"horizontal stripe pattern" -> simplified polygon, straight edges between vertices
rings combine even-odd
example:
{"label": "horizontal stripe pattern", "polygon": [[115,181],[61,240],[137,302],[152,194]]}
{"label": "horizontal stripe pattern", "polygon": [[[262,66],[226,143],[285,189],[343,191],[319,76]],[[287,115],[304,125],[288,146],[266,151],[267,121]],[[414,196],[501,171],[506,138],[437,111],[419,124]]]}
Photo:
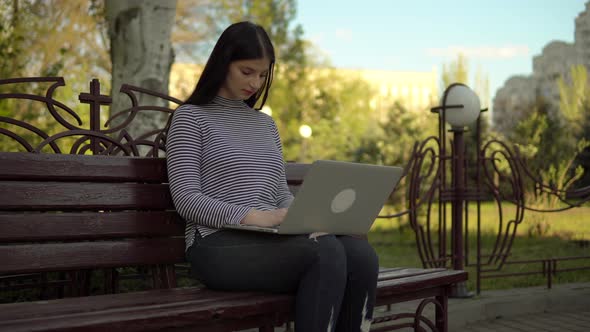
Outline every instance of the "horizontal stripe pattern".
{"label": "horizontal stripe pattern", "polygon": [[217,96],[211,103],[204,105],[183,104],[175,111],[167,137],[167,167],[172,199],[178,212],[186,221],[185,237],[187,249],[192,245],[197,231],[204,237],[217,231],[226,224],[238,224],[252,208],[260,210],[271,210],[289,206],[293,198],[287,185],[281,142],[276,125],[271,117],[248,106],[241,100],[232,100]]}

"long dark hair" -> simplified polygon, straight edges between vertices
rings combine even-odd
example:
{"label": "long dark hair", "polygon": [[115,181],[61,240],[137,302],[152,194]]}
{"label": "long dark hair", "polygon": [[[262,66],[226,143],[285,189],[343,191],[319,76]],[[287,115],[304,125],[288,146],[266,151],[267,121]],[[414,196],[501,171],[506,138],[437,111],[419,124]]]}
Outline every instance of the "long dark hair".
{"label": "long dark hair", "polygon": [[272,82],[275,59],[274,47],[266,31],[260,25],[245,21],[230,25],[220,36],[208,60],[196,86],[192,94],[184,103],[189,104],[200,105],[209,103],[217,94],[225,80],[229,70],[229,66],[231,62],[241,60],[258,59],[266,57],[270,60],[269,72],[263,85],[257,92],[245,101],[250,107],[254,107],[259,98],[264,94],[260,107],[263,106],[267,98],[269,89]]}

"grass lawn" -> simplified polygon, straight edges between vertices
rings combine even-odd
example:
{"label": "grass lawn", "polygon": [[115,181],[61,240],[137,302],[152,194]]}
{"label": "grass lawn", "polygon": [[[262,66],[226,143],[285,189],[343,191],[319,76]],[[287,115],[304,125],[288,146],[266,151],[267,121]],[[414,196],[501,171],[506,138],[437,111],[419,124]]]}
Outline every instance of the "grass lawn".
{"label": "grass lawn", "polygon": [[[555,213],[536,213],[526,210],[524,219],[517,229],[517,233],[508,261],[542,259],[575,256],[590,256],[590,207],[585,206]],[[380,259],[380,265],[386,267],[404,266],[409,267],[423,267],[417,251],[414,232],[408,227],[399,225],[400,219],[377,219],[369,235],[369,240],[376,249]],[[493,203],[483,203],[481,209],[482,253],[489,253],[493,247],[498,229],[498,210]],[[548,279],[539,274],[525,276],[482,279],[482,290],[545,285]],[[553,279],[553,283],[580,282],[590,282],[590,270],[560,272]],[[470,209],[469,241],[470,245],[470,263],[475,263],[476,237],[476,210],[474,205]],[[504,265],[501,270],[493,273],[516,273],[542,270],[541,262],[525,264]],[[573,267],[590,267],[590,258],[581,260],[558,262],[558,269]],[[474,266],[465,268],[470,274],[468,288],[473,291],[476,287],[476,271]],[[513,218],[515,209],[509,203],[502,208],[505,218]],[[436,207],[433,212],[433,220],[437,219]],[[448,222],[450,222],[450,207],[449,212]],[[507,219],[503,221],[505,227]],[[446,244],[450,244],[449,238]]]}

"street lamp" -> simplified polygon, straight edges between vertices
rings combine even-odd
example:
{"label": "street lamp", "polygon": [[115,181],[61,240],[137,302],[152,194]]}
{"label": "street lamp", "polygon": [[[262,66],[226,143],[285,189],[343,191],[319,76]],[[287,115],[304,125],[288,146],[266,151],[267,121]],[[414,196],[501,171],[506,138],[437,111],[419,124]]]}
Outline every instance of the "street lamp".
{"label": "street lamp", "polygon": [[[444,121],[449,122],[453,135],[453,146],[451,154],[452,166],[451,172],[452,180],[452,187],[450,191],[452,192],[452,237],[451,241],[452,245],[452,261],[453,269],[458,270],[464,270],[463,216],[464,201],[466,193],[465,174],[465,148],[464,137],[465,127],[476,121],[482,111],[479,98],[468,86],[460,83],[453,83],[445,91],[442,100],[442,105],[438,107],[432,108],[432,112],[439,112],[441,121],[440,128],[441,149],[440,153],[441,157],[444,152]],[[451,295],[455,297],[470,297],[471,295],[467,289],[465,283],[462,282],[455,285]],[[441,184],[445,186],[444,176],[445,170],[440,171],[441,180]]]}
{"label": "street lamp", "polygon": [[311,127],[305,124],[304,124],[299,127],[299,134],[305,139],[309,138],[312,134],[312,130]]}
{"label": "street lamp", "polygon": [[442,106],[438,108],[443,110],[443,116],[453,129],[463,130],[465,126],[469,125],[477,120],[481,112],[479,99],[475,92],[465,85],[460,83],[454,83],[447,88],[443,96]]}
{"label": "street lamp", "polygon": [[300,159],[303,162],[306,155],[307,144],[307,140],[312,134],[312,128],[308,125],[304,124],[299,127],[299,133],[302,138],[301,146]]}
{"label": "street lamp", "polygon": [[270,106],[266,105],[264,105],[260,110],[260,112],[267,114],[268,116],[272,116],[272,110]]}

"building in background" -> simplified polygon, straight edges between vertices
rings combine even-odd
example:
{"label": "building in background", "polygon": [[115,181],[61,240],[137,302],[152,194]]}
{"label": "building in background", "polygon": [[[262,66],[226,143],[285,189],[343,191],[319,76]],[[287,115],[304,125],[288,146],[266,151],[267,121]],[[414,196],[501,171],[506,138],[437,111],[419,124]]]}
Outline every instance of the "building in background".
{"label": "building in background", "polygon": [[347,69],[337,69],[337,71],[350,77],[359,77],[368,82],[375,92],[371,99],[371,107],[374,111],[378,111],[382,120],[386,115],[387,110],[396,103],[398,103],[407,110],[415,112],[425,112],[438,102],[439,78],[437,71],[434,67],[431,72],[405,72],[381,70]]}
{"label": "building in background", "polygon": [[575,21],[575,33],[574,44],[561,41],[552,41],[543,48],[542,53],[533,58],[533,74],[526,76],[521,75],[510,77],[497,92],[493,101],[493,123],[496,130],[505,133],[511,132],[515,125],[527,115],[527,111],[540,96],[548,105],[550,114],[554,117],[559,117],[560,94],[557,82],[560,77],[564,77],[566,80],[570,79],[570,68],[575,65],[583,65],[590,69],[590,2],[587,2],[585,11],[579,14]]}

